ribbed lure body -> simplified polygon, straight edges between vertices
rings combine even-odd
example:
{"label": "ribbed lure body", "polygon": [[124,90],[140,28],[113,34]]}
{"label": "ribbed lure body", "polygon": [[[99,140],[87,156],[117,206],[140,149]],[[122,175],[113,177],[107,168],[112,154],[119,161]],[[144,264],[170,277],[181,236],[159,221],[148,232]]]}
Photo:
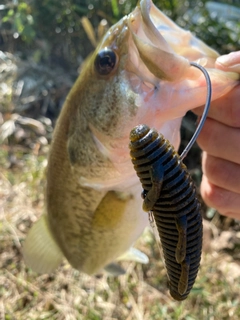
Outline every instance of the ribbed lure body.
{"label": "ribbed lure body", "polygon": [[195,187],[186,167],[181,161],[179,156],[175,151],[172,145],[160,134],[155,130],[151,129],[145,125],[139,125],[132,130],[130,136],[130,152],[133,164],[137,174],[142,184],[144,201],[143,208],[146,211],[152,211],[155,219],[161,242],[167,271],[169,279],[170,291],[171,296],[177,300],[182,300],[186,299],[195,281],[198,271],[201,259],[202,241],[202,220],[200,203],[197,198]]}

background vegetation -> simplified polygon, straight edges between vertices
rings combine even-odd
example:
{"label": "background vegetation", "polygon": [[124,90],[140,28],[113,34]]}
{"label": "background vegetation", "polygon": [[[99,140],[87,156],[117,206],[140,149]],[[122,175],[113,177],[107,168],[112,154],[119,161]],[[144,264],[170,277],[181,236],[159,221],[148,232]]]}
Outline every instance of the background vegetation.
{"label": "background vegetation", "polygon": [[[136,6],[136,0],[45,0],[41,1],[33,0],[23,1],[22,0],[4,1],[0,8],[1,46],[13,52],[20,51],[23,57],[28,58],[31,53],[37,62],[42,61],[47,62],[51,61],[64,66],[79,66],[79,62],[86,57],[93,48],[82,26],[82,18],[87,17],[90,21],[97,34],[102,34],[101,26],[100,22],[104,19],[103,24],[112,25],[124,15],[130,12]],[[180,25],[194,31],[200,38],[223,53],[238,48],[239,44],[239,19],[235,18],[235,25],[230,20],[225,21],[215,12],[209,13],[205,6],[206,0],[202,1],[194,0],[189,1],[165,0],[158,0],[154,3]],[[217,1],[235,5],[240,7],[239,1],[230,0],[228,1]]]}
{"label": "background vegetation", "polygon": [[[36,319],[97,320],[146,320],[163,319],[208,320],[231,319],[236,320],[240,318],[239,291],[240,276],[239,255],[240,240],[239,223],[230,219],[223,219],[212,208],[205,208],[204,233],[204,245],[202,265],[196,284],[188,299],[182,303],[174,302],[168,294],[166,274],[155,239],[148,230],[138,242],[138,247],[150,257],[150,263],[144,266],[133,263],[122,263],[127,270],[127,274],[118,278],[109,277],[105,274],[97,277],[89,277],[74,270],[65,262],[53,275],[38,275],[29,270],[22,261],[21,245],[31,224],[40,216],[44,209],[43,199],[45,181],[44,174],[47,163],[47,154],[55,121],[67,93],[77,76],[82,62],[93,49],[97,41],[106,29],[135,7],[137,0],[51,0],[5,1],[0,3],[0,184],[0,320]],[[238,50],[240,46],[240,17],[223,19],[220,15],[206,9],[206,1],[160,0],[153,2],[181,26],[191,30],[199,37],[221,53]],[[188,158],[188,166],[198,182],[201,178],[199,149],[195,146]],[[190,114],[182,127],[182,148],[188,140],[194,127]],[[220,1],[240,8],[239,0]]]}

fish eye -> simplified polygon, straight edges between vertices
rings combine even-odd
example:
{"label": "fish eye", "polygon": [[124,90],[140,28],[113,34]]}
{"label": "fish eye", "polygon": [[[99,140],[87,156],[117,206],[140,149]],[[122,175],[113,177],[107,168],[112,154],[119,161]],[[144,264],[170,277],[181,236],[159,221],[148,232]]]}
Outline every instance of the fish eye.
{"label": "fish eye", "polygon": [[106,47],[97,54],[94,64],[97,71],[100,75],[107,75],[111,73],[115,66],[117,61],[117,56],[115,52],[109,48]]}

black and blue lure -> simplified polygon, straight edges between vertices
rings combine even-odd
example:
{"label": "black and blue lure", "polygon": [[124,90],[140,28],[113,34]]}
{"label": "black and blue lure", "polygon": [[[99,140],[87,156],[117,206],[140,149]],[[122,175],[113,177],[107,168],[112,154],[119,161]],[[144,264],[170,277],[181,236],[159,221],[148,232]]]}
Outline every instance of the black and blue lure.
{"label": "black and blue lure", "polygon": [[166,267],[169,280],[170,294],[176,300],[181,301],[186,299],[192,288],[198,273],[201,259],[203,230],[202,223],[201,206],[196,193],[196,189],[191,177],[182,161],[192,146],[201,130],[206,118],[210,106],[211,96],[211,82],[207,72],[203,67],[195,63],[191,63],[191,65],[197,67],[203,72],[207,82],[208,93],[204,111],[200,122],[191,140],[180,156],[176,151],[171,143],[155,130],[141,124],[132,129],[130,136],[130,153],[133,165],[143,187],[143,209],[153,215],[160,238]]}

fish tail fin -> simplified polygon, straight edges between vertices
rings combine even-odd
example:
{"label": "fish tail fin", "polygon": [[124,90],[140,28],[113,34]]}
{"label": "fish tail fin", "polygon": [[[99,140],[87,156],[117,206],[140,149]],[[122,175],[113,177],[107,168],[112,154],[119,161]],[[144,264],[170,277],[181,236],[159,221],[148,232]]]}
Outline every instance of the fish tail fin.
{"label": "fish tail fin", "polygon": [[23,255],[26,265],[30,267],[34,271],[40,273],[50,273],[56,269],[59,265],[63,259],[63,255],[61,251],[53,237],[51,233],[48,224],[47,217],[44,213],[40,218],[31,228],[23,245]]}

